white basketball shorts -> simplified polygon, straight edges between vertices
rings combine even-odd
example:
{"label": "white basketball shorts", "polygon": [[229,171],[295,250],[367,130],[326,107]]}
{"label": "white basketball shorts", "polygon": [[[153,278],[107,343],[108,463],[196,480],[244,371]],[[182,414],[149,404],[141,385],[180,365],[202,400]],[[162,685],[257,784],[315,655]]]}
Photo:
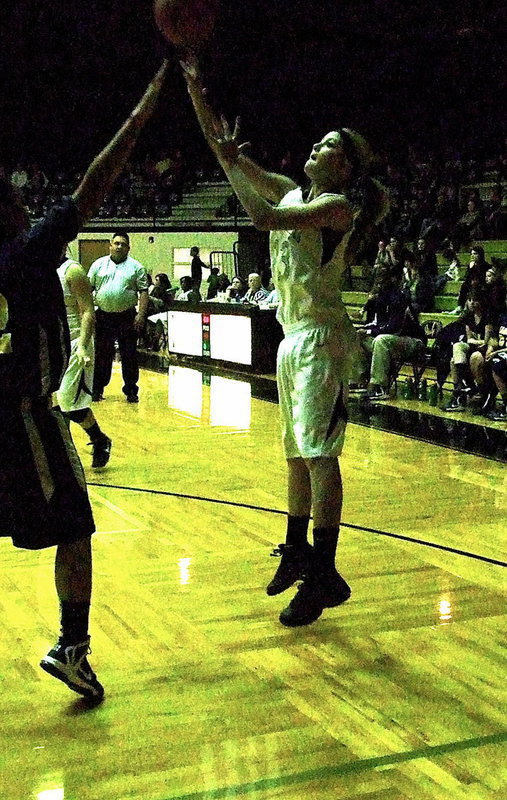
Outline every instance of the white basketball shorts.
{"label": "white basketball shorts", "polygon": [[68,366],[57,394],[57,402],[60,408],[64,412],[68,412],[82,410],[90,407],[92,398],[94,366],[94,343],[92,339],[88,346],[87,351],[91,361],[83,368],[78,364],[76,354],[78,340],[73,340],[71,344],[71,351]]}
{"label": "white basketball shorts", "polygon": [[282,442],[286,458],[336,457],[342,452],[347,420],[346,406],[350,368],[350,355],[345,350],[345,343],[341,340],[337,327],[322,326],[297,330],[286,335],[279,348],[277,360],[277,376],[282,432]]}

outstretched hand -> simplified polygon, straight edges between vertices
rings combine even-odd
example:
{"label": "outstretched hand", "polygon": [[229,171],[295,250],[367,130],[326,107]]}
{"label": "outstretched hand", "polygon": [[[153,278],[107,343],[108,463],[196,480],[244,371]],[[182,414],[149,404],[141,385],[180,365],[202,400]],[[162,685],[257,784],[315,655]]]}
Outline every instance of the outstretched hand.
{"label": "outstretched hand", "polygon": [[187,50],[184,59],[180,60],[180,65],[182,68],[185,80],[189,83],[195,83],[200,82],[201,77],[197,55],[191,50]]}
{"label": "outstretched hand", "polygon": [[214,120],[214,129],[208,136],[212,146],[220,159],[228,163],[236,163],[241,152],[250,145],[248,143],[238,144],[239,137],[240,121],[239,117],[236,117],[234,127],[232,131],[226,118],[222,114],[219,118]]}

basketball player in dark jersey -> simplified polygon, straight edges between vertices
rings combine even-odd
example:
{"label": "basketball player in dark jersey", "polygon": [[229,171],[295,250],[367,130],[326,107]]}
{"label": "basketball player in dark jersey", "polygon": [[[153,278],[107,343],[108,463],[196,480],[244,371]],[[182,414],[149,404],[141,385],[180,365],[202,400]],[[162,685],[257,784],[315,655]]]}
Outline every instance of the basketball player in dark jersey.
{"label": "basketball player in dark jersey", "polygon": [[30,227],[27,213],[15,188],[6,179],[0,179],[0,419],[0,451],[3,457],[0,472],[0,536],[11,536],[14,546],[35,550],[56,545],[55,582],[61,609],[61,637],[40,663],[42,668],[91,701],[101,701],[104,691],[87,660],[89,649],[88,623],[92,578],[91,536],[95,528],[81,465],[61,411],[51,407],[51,397],[58,389],[68,361],[70,340],[63,295],[57,271],[65,245],[75,238],[80,227],[93,216],[121,171],[134,146],[141,131],[155,109],[167,67],[164,63],[133,112],[108,145],[93,161],[75,192],[50,210],[42,220]]}

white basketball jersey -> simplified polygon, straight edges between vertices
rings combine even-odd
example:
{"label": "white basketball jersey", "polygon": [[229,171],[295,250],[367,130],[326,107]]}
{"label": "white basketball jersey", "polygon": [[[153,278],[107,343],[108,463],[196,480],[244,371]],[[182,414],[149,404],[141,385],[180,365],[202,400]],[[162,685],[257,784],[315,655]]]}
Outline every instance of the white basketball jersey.
{"label": "white basketball jersey", "polygon": [[75,261],[68,259],[56,270],[60,279],[63,291],[68,323],[69,327],[71,341],[80,337],[81,317],[78,304],[75,298],[72,294],[65,279],[66,272],[71,265],[75,266],[79,266]]}
{"label": "white basketball jersey", "polygon": [[[355,333],[341,298],[341,290],[344,267],[344,256],[350,233],[344,233],[341,239],[329,253],[325,253],[324,231],[317,228],[290,230],[275,230],[270,233],[270,247],[273,282],[280,295],[280,302],[277,317],[285,331],[300,327],[320,325],[331,325],[340,329],[342,335],[355,339]],[[288,192],[281,200],[279,207],[304,205],[301,187]]]}

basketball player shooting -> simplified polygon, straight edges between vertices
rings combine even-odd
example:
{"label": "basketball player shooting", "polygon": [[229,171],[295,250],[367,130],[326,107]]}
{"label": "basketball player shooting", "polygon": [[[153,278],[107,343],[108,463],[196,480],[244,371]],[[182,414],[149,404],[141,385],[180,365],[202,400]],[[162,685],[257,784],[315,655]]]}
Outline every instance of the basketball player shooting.
{"label": "basketball player shooting", "polygon": [[[349,128],[334,128],[314,144],[304,167],[309,185],[300,188],[287,176],[267,172],[244,154],[244,147],[238,143],[238,123],[232,133],[225,119],[215,114],[208,103],[196,59],[190,52],[182,66],[190,97],[203,133],[239,199],[257,229],[269,231],[272,277],[281,299],[277,315],[285,335],[278,352],[277,371],[283,442],[288,474],[288,510],[286,540],[275,552],[282,560],[266,590],[269,595],[280,594],[301,578],[302,582],[296,594],[278,618],[286,626],[306,625],[318,619],[325,608],[337,606],[348,599],[352,591],[335,566],[342,506],[343,490],[338,457],[342,450],[347,420],[346,406],[349,380],[357,354],[358,342],[341,297],[341,279],[347,265],[353,263],[357,245],[388,210],[386,191],[372,176],[374,158],[364,137]],[[308,541],[308,526],[313,511],[313,546]]]}

